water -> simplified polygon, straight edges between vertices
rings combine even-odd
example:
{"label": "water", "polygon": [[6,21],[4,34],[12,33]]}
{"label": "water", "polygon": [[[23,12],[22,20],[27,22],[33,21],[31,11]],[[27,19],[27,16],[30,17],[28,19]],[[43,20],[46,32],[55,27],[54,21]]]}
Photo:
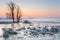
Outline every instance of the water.
{"label": "water", "polygon": [[43,18],[45,19],[41,18],[40,19],[36,18],[38,19],[27,19],[27,20],[35,22],[39,22],[37,23],[41,22],[46,23],[60,23],[60,19],[56,18],[45,18],[47,19]]}
{"label": "water", "polygon": [[[60,19],[56,18],[39,18],[41,19],[37,18],[33,19],[28,18],[26,19],[27,18],[21,20],[25,21],[23,20],[25,20],[37,22],[51,22],[49,23],[54,22],[60,22]],[[12,21],[12,19],[0,19],[0,21]],[[16,19],[15,18],[15,20],[16,20]]]}
{"label": "water", "polygon": [[[22,34],[18,34],[13,36],[11,34],[9,38],[4,38],[2,36],[3,35],[3,32],[1,28],[4,28],[2,26],[4,26],[5,28],[6,24],[3,25],[2,24],[0,25],[0,40],[60,40],[60,33],[58,33],[54,35],[39,35],[39,37],[33,37],[33,36],[30,36],[27,34],[27,36],[22,35],[24,34],[22,29]],[[60,25],[60,19],[24,19],[24,20],[27,20],[31,22],[38,23],[39,24],[39,23],[42,23],[45,24],[46,23],[50,25],[50,24],[58,25],[59,24]],[[11,19],[8,19],[8,20],[4,19],[4,20],[1,19],[0,21],[13,21]],[[1,26],[2,25],[2,26]]]}

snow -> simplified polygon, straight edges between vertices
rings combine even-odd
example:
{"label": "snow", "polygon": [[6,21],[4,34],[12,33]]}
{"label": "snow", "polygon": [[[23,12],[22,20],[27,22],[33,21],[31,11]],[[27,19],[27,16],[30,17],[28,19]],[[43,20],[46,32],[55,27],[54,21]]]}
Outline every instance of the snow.
{"label": "snow", "polygon": [[[29,31],[31,30],[28,29],[27,28],[30,27],[30,29],[34,28],[39,29],[38,27],[44,28],[43,27],[47,26],[48,29],[52,29],[50,28],[56,26],[60,26],[60,24],[50,23],[40,23],[32,22],[32,24],[18,23],[20,24],[15,23],[14,26],[10,26],[13,24],[0,24],[0,36],[4,35],[3,34],[3,32],[2,28],[10,28],[15,27],[13,28],[15,31],[20,28],[24,28],[24,27],[27,29],[22,29],[21,31],[16,31],[20,34],[13,36],[12,36],[8,39],[11,40],[59,40],[60,38],[59,39],[60,35],[59,37],[60,34],[54,35],[53,36],[47,35],[41,35],[40,33],[39,37],[34,37],[30,35],[29,36]],[[28,33],[26,33],[27,30]],[[3,40],[2,37],[1,40]],[[59,27],[57,27],[57,28],[58,28]],[[25,34],[27,35],[24,35]]]}

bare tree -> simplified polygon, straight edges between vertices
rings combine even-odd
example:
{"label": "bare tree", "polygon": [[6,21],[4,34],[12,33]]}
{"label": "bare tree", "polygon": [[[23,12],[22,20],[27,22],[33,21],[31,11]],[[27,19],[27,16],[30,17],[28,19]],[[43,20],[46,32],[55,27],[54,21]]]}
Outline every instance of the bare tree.
{"label": "bare tree", "polygon": [[6,13],[6,15],[8,19],[12,18],[10,13]]}
{"label": "bare tree", "polygon": [[14,11],[16,6],[15,5],[13,2],[9,2],[11,3],[7,3],[8,6],[10,10],[13,21],[14,23]]}
{"label": "bare tree", "polygon": [[17,22],[18,24],[20,20],[22,15],[21,16],[21,11],[18,5],[17,8]]}
{"label": "bare tree", "polygon": [[9,18],[9,14],[7,12],[6,14],[7,20]]}

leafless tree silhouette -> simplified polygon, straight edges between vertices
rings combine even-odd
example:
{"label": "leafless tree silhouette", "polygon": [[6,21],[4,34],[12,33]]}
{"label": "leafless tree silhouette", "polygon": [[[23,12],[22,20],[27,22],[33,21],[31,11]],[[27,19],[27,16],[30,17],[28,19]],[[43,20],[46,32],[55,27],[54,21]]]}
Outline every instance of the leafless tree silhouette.
{"label": "leafless tree silhouette", "polygon": [[20,10],[19,6],[17,6],[17,22],[18,24],[20,20],[22,15],[21,12],[21,8]]}
{"label": "leafless tree silhouette", "polygon": [[10,13],[6,13],[6,15],[7,19],[8,19],[12,18]]}
{"label": "leafless tree silhouette", "polygon": [[13,22],[15,22],[14,18],[15,17],[14,14],[15,16],[14,11],[15,9],[17,12],[16,16],[17,20],[17,23],[19,23],[21,19],[22,14],[21,11],[20,7],[16,5],[12,2],[8,3],[7,4],[9,8],[10,14],[7,14],[7,16],[10,16],[13,20]]}
{"label": "leafless tree silhouette", "polygon": [[14,23],[14,11],[16,6],[15,5],[13,2],[9,2],[11,3],[7,3],[8,6],[10,10],[10,12]]}

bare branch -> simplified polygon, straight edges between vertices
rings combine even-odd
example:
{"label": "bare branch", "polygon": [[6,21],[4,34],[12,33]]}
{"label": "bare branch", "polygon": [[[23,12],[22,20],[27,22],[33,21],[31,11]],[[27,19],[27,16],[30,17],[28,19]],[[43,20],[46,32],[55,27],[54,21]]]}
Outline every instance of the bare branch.
{"label": "bare branch", "polygon": [[14,23],[14,11],[16,6],[15,5],[13,2],[9,2],[11,3],[7,3],[8,7],[10,8],[13,21]]}

